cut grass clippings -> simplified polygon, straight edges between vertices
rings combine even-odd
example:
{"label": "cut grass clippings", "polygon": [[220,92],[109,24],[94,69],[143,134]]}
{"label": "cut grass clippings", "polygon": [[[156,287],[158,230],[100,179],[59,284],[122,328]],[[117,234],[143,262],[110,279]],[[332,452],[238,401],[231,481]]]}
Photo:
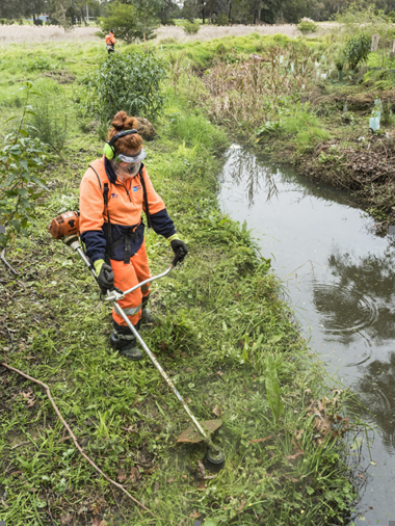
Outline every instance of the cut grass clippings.
{"label": "cut grass clippings", "polygon": [[[158,320],[154,327],[144,327],[140,333],[200,421],[220,417],[224,422],[213,440],[225,451],[226,467],[217,475],[205,473],[200,463],[206,450],[202,444],[176,445],[177,438],[190,424],[182,408],[148,358],[135,364],[110,351],[109,340],[111,329],[110,307],[101,301],[96,284],[76,254],[49,236],[46,226],[58,213],[78,208],[79,183],[90,161],[101,155],[102,143],[94,132],[81,133],[78,118],[71,119],[66,145],[62,153],[67,163],[54,155],[44,171],[50,191],[41,205],[37,224],[7,248],[6,257],[19,276],[11,275],[3,263],[0,267],[0,338],[1,360],[48,385],[60,411],[86,454],[108,476],[119,483],[158,518],[153,519],[97,473],[77,451],[43,390],[28,380],[0,366],[0,518],[13,526],[51,524],[74,525],[190,525],[195,519],[213,525],[277,524],[286,526],[344,524],[356,494],[347,465],[346,434],[352,429],[341,415],[348,392],[326,388],[325,367],[311,353],[298,331],[288,306],[280,300],[281,284],[271,271],[270,260],[259,254],[247,229],[220,213],[216,197],[222,154],[229,142],[222,129],[210,124],[193,102],[195,94],[175,94],[171,79],[165,87],[169,100],[165,115],[156,126],[158,138],[147,146],[147,168],[155,187],[164,200],[179,233],[190,249],[184,265],[152,285],[152,309]],[[85,74],[102,60],[94,46],[76,50],[50,46],[47,51],[52,60],[66,62],[72,74]],[[168,242],[151,231],[147,233],[147,251],[153,275],[165,269],[173,257]],[[10,60],[4,73],[18,79],[23,75],[16,67]],[[60,85],[64,97],[72,102],[75,84]],[[17,115],[19,108],[13,104],[9,109]],[[46,54],[42,45],[36,59]],[[75,115],[72,105],[67,111]]]}

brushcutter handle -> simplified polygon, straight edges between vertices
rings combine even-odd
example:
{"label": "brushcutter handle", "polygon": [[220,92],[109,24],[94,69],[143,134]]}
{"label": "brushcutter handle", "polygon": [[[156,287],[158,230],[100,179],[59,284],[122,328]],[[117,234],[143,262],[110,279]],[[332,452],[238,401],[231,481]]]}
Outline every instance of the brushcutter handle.
{"label": "brushcutter handle", "polygon": [[172,267],[175,267],[179,261],[185,254],[182,248],[180,248],[176,254],[172,262]]}

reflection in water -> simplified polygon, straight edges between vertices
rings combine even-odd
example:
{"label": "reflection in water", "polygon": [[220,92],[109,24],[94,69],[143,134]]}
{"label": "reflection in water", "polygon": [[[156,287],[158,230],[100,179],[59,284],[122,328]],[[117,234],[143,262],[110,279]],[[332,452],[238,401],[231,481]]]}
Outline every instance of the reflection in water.
{"label": "reflection in water", "polygon": [[395,445],[395,351],[388,354],[388,361],[375,360],[364,368],[364,375],[357,384],[356,390],[360,392],[360,398],[371,414],[365,413],[367,418],[373,416],[374,421],[379,425],[382,431],[382,440],[389,454],[394,451]]}
{"label": "reflection in water", "polygon": [[232,152],[227,164],[227,168],[232,179],[236,184],[245,187],[249,207],[254,206],[254,196],[260,192],[264,191],[266,195],[266,201],[270,201],[271,198],[277,196],[278,192],[274,176],[278,170],[261,164],[253,154],[246,154],[245,150],[239,149]]}
{"label": "reflection in water", "polygon": [[[328,297],[328,301],[317,302],[316,294],[314,300],[317,310],[325,313],[327,308],[330,314],[332,308],[336,310],[335,319],[344,318],[339,325],[344,327],[348,323],[348,330],[363,329],[369,336],[371,340],[377,343],[384,340],[393,340],[395,336],[395,265],[395,250],[393,246],[388,245],[382,254],[372,253],[358,257],[352,258],[349,253],[341,255],[338,249],[328,256],[328,266],[331,271],[334,293],[332,298]],[[323,320],[327,330],[331,331],[331,320]]]}
{"label": "reflection in water", "polygon": [[[231,152],[224,169],[220,199],[223,209],[234,219],[247,224],[258,235],[262,254],[273,254],[278,276],[289,278],[289,295],[305,336],[310,339],[310,346],[321,353],[330,371],[339,373],[343,382],[352,388],[366,405],[366,412],[359,407],[359,413],[369,421],[377,423],[382,437],[382,443],[375,444],[372,452],[377,463],[376,477],[368,479],[367,490],[356,507],[371,523],[388,524],[388,509],[383,503],[395,502],[395,476],[392,456],[395,452],[395,354],[393,342],[395,338],[395,235],[380,238],[373,236],[369,225],[372,221],[363,214],[348,193],[313,183],[288,170],[260,160],[251,154],[240,149]],[[363,445],[362,457],[370,461],[370,451]],[[364,524],[356,519],[355,525]]]}

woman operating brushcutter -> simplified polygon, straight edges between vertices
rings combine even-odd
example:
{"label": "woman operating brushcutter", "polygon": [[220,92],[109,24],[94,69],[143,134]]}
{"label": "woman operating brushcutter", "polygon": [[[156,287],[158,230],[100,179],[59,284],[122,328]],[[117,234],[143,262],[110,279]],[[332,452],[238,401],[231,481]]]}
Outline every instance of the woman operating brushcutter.
{"label": "woman operating brushcutter", "polygon": [[[144,224],[142,220],[142,210],[146,215],[148,224],[157,234],[162,235],[169,241],[174,252],[181,253],[180,262],[189,251],[184,242],[179,239],[172,221],[161,198],[155,191],[146,169],[142,162],[146,155],[141,137],[137,131],[138,121],[121,110],[114,116],[102,158],[93,162],[84,175],[80,187],[80,231],[87,255],[93,263],[101,289],[104,294],[115,286],[122,290],[127,290],[151,277],[147,257],[144,236]],[[139,360],[144,356],[136,345],[136,338],[120,315],[113,309],[112,315],[113,329],[110,340],[111,346],[125,356],[133,360]],[[129,294],[119,301],[120,306],[138,331],[141,323],[148,322],[152,319],[147,306],[151,286],[147,284]]]}

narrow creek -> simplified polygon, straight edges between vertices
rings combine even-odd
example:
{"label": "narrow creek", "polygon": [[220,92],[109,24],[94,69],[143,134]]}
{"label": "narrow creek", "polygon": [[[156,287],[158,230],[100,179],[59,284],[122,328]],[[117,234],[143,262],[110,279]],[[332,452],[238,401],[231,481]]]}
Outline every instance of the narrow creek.
{"label": "narrow creek", "polygon": [[363,212],[349,194],[334,188],[317,184],[297,174],[290,168],[276,165],[258,157],[235,144],[226,153],[226,161],[220,180],[219,200],[222,210],[235,220],[247,223],[259,245],[263,256],[271,258],[275,273],[286,285],[290,303],[300,324],[303,336],[308,339],[313,352],[317,352],[326,365],[329,374],[359,394],[368,411],[361,407],[359,416],[375,428],[374,432],[361,435],[354,446],[355,462],[359,462],[360,499],[354,506],[358,513],[353,520],[355,525],[378,524],[387,526],[390,521],[395,521],[395,273],[395,234],[379,237],[373,233],[373,220]]}

